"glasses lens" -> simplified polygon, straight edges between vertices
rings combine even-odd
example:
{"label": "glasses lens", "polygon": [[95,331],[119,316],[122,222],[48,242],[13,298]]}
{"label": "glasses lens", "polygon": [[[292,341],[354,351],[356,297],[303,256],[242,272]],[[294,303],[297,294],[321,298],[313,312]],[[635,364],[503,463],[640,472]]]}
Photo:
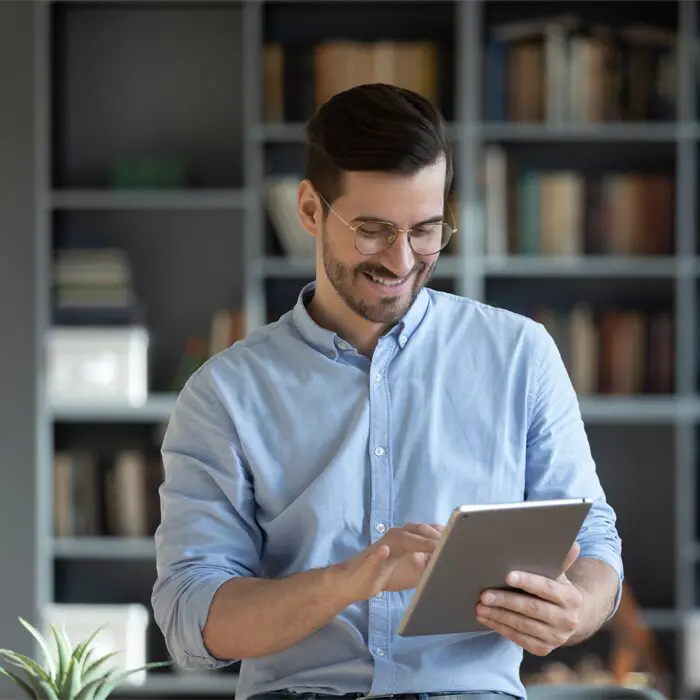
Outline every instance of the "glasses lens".
{"label": "glasses lens", "polygon": [[371,255],[382,251],[388,247],[396,239],[396,229],[389,224],[380,222],[364,222],[357,227],[355,234],[356,247],[361,253]]}
{"label": "glasses lens", "polygon": [[426,225],[414,230],[411,236],[411,245],[415,253],[419,255],[430,255],[438,252],[444,248],[452,236],[453,230],[447,223]]}

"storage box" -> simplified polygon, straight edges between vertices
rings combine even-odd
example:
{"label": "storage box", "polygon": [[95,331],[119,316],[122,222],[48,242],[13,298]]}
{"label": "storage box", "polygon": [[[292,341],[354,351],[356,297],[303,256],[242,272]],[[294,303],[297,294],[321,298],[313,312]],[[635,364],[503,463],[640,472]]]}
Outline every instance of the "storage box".
{"label": "storage box", "polygon": [[700,612],[695,611],[687,613],[684,617],[682,628],[682,640],[684,677],[681,680],[682,684],[690,691],[696,691],[700,690]]}
{"label": "storage box", "polygon": [[[52,603],[46,607],[44,622],[44,633],[51,639],[50,628],[52,624],[58,629],[63,628],[73,645],[85,640],[101,626],[106,625],[93,641],[94,652],[91,658],[95,660],[110,652],[118,652],[116,656],[111,657],[105,666],[105,670],[112,668],[123,671],[139,668],[147,663],[147,632],[149,621],[148,609],[140,604],[84,604]],[[146,671],[137,671],[126,678],[124,682],[141,686],[146,680]]]}
{"label": "storage box", "polygon": [[147,331],[140,327],[54,327],[49,332],[47,355],[49,400],[53,403],[89,401],[98,402],[117,402],[139,405],[146,401],[148,394],[148,354],[149,336]]}

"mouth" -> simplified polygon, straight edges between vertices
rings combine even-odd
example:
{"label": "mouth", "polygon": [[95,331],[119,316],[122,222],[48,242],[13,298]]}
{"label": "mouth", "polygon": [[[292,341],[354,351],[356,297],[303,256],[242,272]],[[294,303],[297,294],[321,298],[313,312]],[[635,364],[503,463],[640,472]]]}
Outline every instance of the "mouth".
{"label": "mouth", "polygon": [[397,290],[404,286],[410,279],[411,275],[400,278],[391,277],[391,278],[371,273],[372,272],[363,271],[363,275],[374,284],[379,286],[386,290]]}

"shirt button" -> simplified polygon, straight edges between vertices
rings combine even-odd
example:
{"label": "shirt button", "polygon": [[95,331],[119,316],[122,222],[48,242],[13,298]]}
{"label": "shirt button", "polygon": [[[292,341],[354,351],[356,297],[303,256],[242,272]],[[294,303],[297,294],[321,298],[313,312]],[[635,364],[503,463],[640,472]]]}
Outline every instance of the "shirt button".
{"label": "shirt button", "polygon": [[339,341],[338,344],[339,349],[343,350],[347,350],[349,348],[348,344],[344,341]]}
{"label": "shirt button", "polygon": [[383,597],[383,592],[378,592],[380,593],[376,594],[375,598],[380,599],[384,598]]}
{"label": "shirt button", "polygon": [[386,526],[382,523],[378,523],[375,528],[377,532],[382,533],[384,533],[386,529]]}
{"label": "shirt button", "polygon": [[379,648],[377,649],[376,650],[376,655],[382,657],[383,657],[385,653],[383,649]]}
{"label": "shirt button", "polygon": [[383,456],[385,451],[383,450],[385,449],[380,446],[378,447],[376,447],[374,451],[376,456]]}
{"label": "shirt button", "polygon": [[401,346],[404,346],[407,342],[407,336],[405,335],[401,335],[399,338],[399,342]]}
{"label": "shirt button", "polygon": [[373,378],[376,383],[380,383],[382,381],[382,377],[381,373],[378,372],[374,374]]}

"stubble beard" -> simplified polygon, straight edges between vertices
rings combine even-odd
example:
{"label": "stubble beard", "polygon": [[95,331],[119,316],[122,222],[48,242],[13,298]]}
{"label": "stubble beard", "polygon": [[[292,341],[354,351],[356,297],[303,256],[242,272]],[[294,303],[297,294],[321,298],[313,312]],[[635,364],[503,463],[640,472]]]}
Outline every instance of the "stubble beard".
{"label": "stubble beard", "polygon": [[380,276],[391,277],[395,275],[381,265],[368,262],[353,266],[347,266],[334,258],[326,233],[322,237],[324,268],[327,277],[340,297],[349,308],[357,314],[370,322],[391,325],[397,323],[406,313],[423,287],[428,283],[436,263],[417,262],[411,273],[413,280],[410,294],[406,299],[402,296],[387,296],[369,304],[355,289],[357,280],[367,271]]}

